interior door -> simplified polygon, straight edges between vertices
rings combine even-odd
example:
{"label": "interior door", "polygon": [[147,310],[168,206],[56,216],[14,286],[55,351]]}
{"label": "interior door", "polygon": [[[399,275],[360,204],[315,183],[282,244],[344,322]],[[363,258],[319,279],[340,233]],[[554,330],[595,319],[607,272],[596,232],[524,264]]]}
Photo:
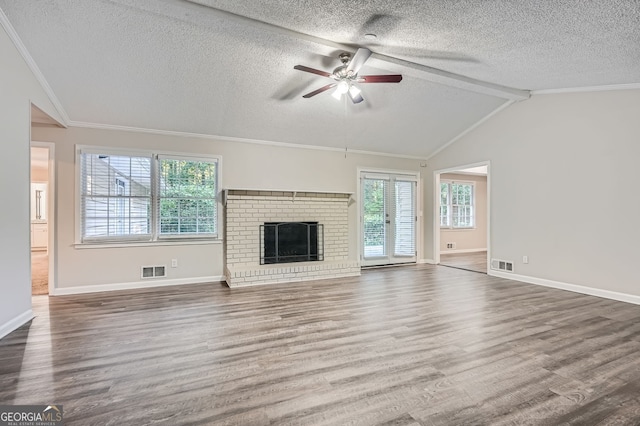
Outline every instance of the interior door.
{"label": "interior door", "polygon": [[416,207],[416,193],[417,177],[410,175],[375,173],[361,173],[361,220],[362,250],[361,257],[363,266],[383,265],[416,262],[416,226],[417,222]]}

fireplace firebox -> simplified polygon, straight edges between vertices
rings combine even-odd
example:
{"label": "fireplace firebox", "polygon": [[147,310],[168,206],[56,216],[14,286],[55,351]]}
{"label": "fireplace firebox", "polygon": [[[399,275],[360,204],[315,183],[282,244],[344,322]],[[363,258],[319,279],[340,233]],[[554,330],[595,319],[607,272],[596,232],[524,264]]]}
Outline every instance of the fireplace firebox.
{"label": "fireplace firebox", "polygon": [[268,264],[298,262],[317,261],[323,261],[323,238],[324,234],[323,229],[323,225],[316,222],[265,222],[260,228],[260,264]]}

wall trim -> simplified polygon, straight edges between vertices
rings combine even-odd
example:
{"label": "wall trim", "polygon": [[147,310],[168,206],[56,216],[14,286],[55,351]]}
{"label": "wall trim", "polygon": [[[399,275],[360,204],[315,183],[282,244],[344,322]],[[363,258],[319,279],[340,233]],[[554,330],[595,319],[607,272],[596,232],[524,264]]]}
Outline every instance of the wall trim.
{"label": "wall trim", "polygon": [[18,51],[38,82],[60,116],[63,122],[59,123],[66,128],[69,121],[69,117],[62,105],[50,86],[34,60],[28,51],[6,15],[0,8],[0,24],[4,29]]}
{"label": "wall trim", "polygon": [[461,253],[461,254],[465,253],[469,253],[482,252],[487,251],[487,248],[478,248],[476,249],[462,249],[458,250],[440,251],[441,254],[452,254]]}
{"label": "wall trim", "polygon": [[47,170],[48,174],[47,186],[47,221],[48,239],[47,243],[48,263],[47,271],[48,281],[48,291],[50,295],[56,285],[56,247],[56,228],[57,219],[56,214],[57,210],[56,205],[57,196],[56,191],[56,183],[55,156],[55,143],[35,141],[31,140],[30,147],[36,147],[47,148],[48,152]]}
{"label": "wall trim", "polygon": [[237,137],[186,132],[167,130],[153,129],[125,126],[75,121],[69,121],[67,126],[72,127],[132,132],[145,133],[170,136],[188,137],[230,142],[254,144],[289,148],[304,149],[338,152],[348,154],[357,154],[398,158],[420,160],[425,160],[423,156],[418,156],[399,154],[341,148],[299,144]]}
{"label": "wall trim", "polygon": [[438,148],[427,156],[426,160],[429,160],[450,146],[469,133],[494,116],[514,103],[516,102],[512,100],[508,100],[470,126],[468,127],[459,134]]}
{"label": "wall trim", "polygon": [[532,284],[584,294],[623,302],[640,305],[640,296],[624,293],[567,283],[540,278],[492,270],[488,270],[488,275],[512,280]]}
{"label": "wall trim", "polygon": [[0,340],[6,336],[20,327],[33,319],[34,317],[32,309],[26,311],[10,320],[6,323],[0,326]]}
{"label": "wall trim", "polygon": [[221,282],[225,280],[225,276],[206,276],[204,277],[199,277],[175,279],[164,279],[140,281],[125,283],[102,284],[82,286],[56,288],[50,296],[60,296],[91,293],[148,288],[182,285],[197,284],[213,282]]}
{"label": "wall trim", "polygon": [[416,262],[419,264],[429,264],[434,265],[436,264],[435,260],[431,259],[420,259]]}
{"label": "wall trim", "polygon": [[548,89],[536,90],[530,91],[531,95],[541,95],[558,94],[567,93],[590,92],[606,91],[623,90],[627,90],[640,89],[640,83],[630,83],[626,84],[603,85],[599,86],[591,86],[568,88]]}

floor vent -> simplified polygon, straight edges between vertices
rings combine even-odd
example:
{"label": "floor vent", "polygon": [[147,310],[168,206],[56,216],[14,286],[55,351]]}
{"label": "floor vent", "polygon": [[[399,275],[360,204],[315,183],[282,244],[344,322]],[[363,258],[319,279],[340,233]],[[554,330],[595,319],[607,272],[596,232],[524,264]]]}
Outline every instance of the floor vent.
{"label": "floor vent", "polygon": [[166,277],[166,266],[143,266],[141,269],[141,278],[155,278]]}
{"label": "floor vent", "polygon": [[449,249],[456,249],[456,243],[454,242],[448,242],[450,243],[446,243],[446,248]]}
{"label": "floor vent", "polygon": [[513,262],[496,259],[492,259],[491,262],[491,269],[496,270],[508,272],[514,272],[513,266]]}

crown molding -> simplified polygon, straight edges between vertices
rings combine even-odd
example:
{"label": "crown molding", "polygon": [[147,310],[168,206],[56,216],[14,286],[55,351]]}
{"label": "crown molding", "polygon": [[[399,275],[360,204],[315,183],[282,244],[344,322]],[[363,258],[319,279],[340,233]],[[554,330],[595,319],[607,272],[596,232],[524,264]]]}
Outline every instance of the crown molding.
{"label": "crown molding", "polygon": [[133,132],[162,135],[167,136],[206,139],[211,140],[272,146],[290,148],[338,152],[346,154],[353,154],[378,156],[416,160],[425,160],[425,157],[372,151],[343,148],[327,147],[315,145],[309,145],[254,139],[246,138],[205,134],[144,128],[105,124],[74,121],[68,121],[68,127],[84,128],[106,130]]}
{"label": "crown molding", "polygon": [[427,156],[427,160],[432,158],[441,152],[448,147],[453,144],[488,120],[501,111],[512,105],[516,101],[509,100],[504,103],[479,120],[459,134]]}
{"label": "crown molding", "polygon": [[627,84],[601,85],[599,86],[590,86],[569,88],[547,89],[540,90],[536,90],[530,91],[531,95],[541,95],[556,94],[569,93],[592,92],[604,91],[627,90],[631,90],[640,89],[640,83],[629,83]]}
{"label": "crown molding", "polygon": [[50,86],[34,60],[28,51],[6,15],[2,9],[0,9],[0,23],[13,43],[16,48],[39,83],[53,105],[63,122],[60,124],[66,127],[69,121],[69,117],[62,105]]}

